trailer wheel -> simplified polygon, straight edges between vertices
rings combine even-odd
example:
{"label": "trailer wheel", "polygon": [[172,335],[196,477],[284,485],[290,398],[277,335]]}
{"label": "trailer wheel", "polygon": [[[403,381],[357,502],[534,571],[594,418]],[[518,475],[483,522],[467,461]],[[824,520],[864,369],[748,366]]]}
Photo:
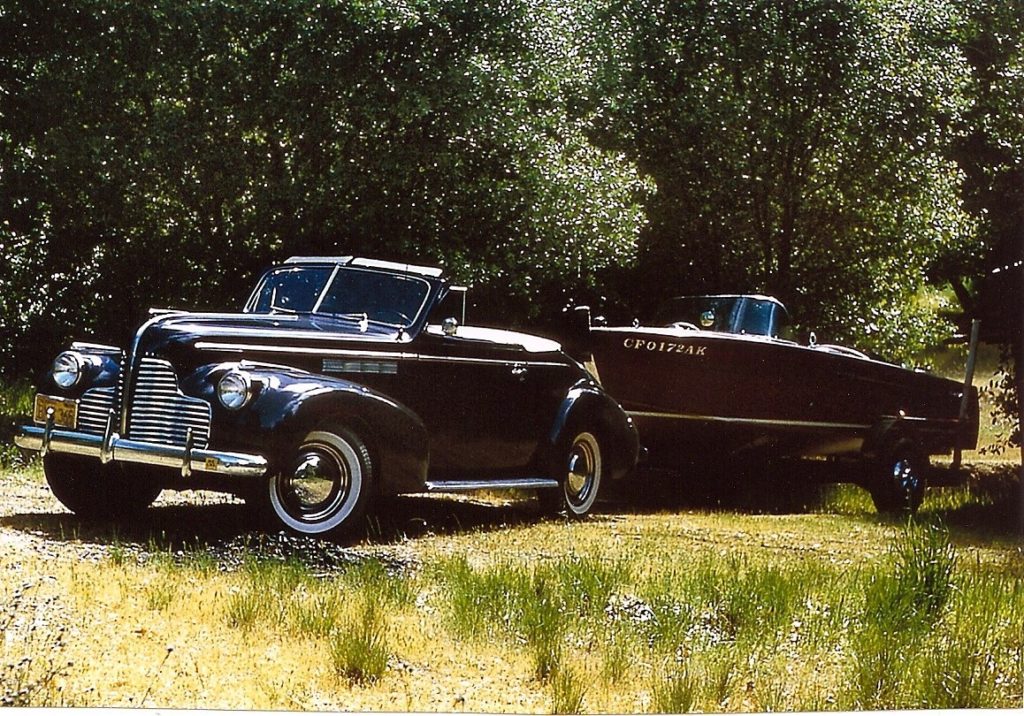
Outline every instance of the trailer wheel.
{"label": "trailer wheel", "polygon": [[928,458],[911,439],[901,438],[893,443],[877,460],[873,469],[874,473],[869,488],[873,501],[878,512],[892,514],[904,514],[916,512],[923,499],[929,463]]}

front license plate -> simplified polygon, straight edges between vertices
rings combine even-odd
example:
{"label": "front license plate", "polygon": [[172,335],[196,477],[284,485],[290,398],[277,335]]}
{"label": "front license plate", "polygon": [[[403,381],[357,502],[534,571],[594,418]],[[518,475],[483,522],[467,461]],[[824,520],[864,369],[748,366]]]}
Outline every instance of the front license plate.
{"label": "front license plate", "polygon": [[47,412],[49,408],[53,408],[55,426],[73,429],[77,427],[77,420],[78,402],[74,400],[36,394],[34,408],[34,422],[38,424],[45,424],[47,419]]}

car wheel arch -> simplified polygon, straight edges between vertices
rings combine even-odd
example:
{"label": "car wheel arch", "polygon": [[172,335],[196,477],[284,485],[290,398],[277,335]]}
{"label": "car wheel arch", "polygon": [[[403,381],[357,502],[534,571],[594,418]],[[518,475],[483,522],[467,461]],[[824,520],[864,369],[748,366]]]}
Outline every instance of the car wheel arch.
{"label": "car wheel arch", "polygon": [[274,402],[273,407],[264,406],[260,422],[272,453],[271,462],[277,467],[285,460],[294,441],[310,431],[334,425],[346,427],[356,433],[366,446],[374,463],[377,492],[382,494],[415,491],[425,482],[429,453],[427,431],[421,419],[409,409],[383,395],[359,386],[328,386],[293,394],[285,404]]}
{"label": "car wheel arch", "polygon": [[635,466],[639,452],[638,438],[631,420],[618,403],[590,381],[582,381],[571,388],[563,400],[546,441],[547,456],[545,463],[552,474],[558,474],[562,467],[560,463],[565,442],[573,437],[572,432],[582,430],[592,432],[602,446],[603,458],[609,479],[616,481],[630,473]]}

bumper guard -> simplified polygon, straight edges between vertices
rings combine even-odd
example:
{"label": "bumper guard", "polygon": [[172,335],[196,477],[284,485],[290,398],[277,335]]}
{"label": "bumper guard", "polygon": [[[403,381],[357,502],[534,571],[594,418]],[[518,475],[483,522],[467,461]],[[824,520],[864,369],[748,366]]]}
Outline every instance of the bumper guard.
{"label": "bumper guard", "polygon": [[15,444],[22,449],[37,451],[44,455],[49,451],[94,457],[105,463],[112,461],[131,462],[177,469],[187,478],[194,472],[201,472],[234,476],[258,477],[266,473],[268,465],[266,458],[253,454],[196,449],[192,448],[191,429],[185,446],[168,445],[132,440],[120,437],[113,429],[112,411],[104,436],[54,428],[52,408],[48,412],[46,425],[42,427],[34,425],[20,426],[15,437]]}

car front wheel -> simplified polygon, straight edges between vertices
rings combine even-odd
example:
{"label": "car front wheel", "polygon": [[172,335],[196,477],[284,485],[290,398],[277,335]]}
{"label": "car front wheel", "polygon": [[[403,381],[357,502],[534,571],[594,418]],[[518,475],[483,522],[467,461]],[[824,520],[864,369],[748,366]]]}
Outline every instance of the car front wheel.
{"label": "car front wheel", "polygon": [[586,431],[569,433],[573,436],[563,450],[563,456],[558,477],[561,486],[556,490],[547,490],[540,493],[541,502],[549,512],[564,512],[567,516],[578,518],[587,515],[597,498],[603,473],[602,452],[599,439],[594,433]]}
{"label": "car front wheel", "polygon": [[42,460],[45,478],[52,492],[63,505],[77,515],[85,518],[108,519],[138,514],[150,506],[161,492],[159,485],[147,478],[143,467],[131,473],[118,463],[104,464],[98,460],[69,454],[49,452]]}
{"label": "car front wheel", "polygon": [[365,445],[354,433],[342,428],[316,430],[308,433],[278,471],[271,478],[268,485],[270,506],[277,520],[288,529],[301,534],[313,535],[338,534],[348,530],[361,521],[367,509],[373,476],[370,455]]}

